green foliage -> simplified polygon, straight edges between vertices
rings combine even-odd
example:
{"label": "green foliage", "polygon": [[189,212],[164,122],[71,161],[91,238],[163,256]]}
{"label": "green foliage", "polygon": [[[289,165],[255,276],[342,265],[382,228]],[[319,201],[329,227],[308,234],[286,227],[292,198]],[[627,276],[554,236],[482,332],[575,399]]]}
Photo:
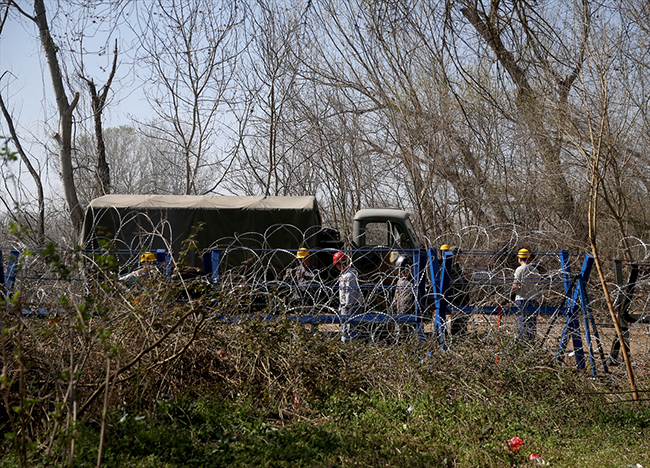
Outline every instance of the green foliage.
{"label": "green foliage", "polygon": [[[647,407],[624,408],[593,404],[600,400],[589,397],[593,406],[563,414],[563,409],[533,401],[504,405],[507,398],[496,398],[492,401],[434,396],[424,388],[400,397],[382,395],[378,388],[362,394],[338,392],[325,401],[321,412],[283,422],[269,417],[265,410],[252,400],[234,402],[216,397],[199,400],[185,397],[159,403],[153,411],[140,414],[112,413],[109,436],[110,443],[104,457],[104,466],[179,466],[330,466],[343,464],[354,466],[477,466],[526,466],[529,453],[539,453],[554,466],[619,466],[622,459],[626,463],[639,462],[645,458],[650,447],[647,441],[650,412]],[[96,463],[97,427],[89,423],[81,429],[80,448],[75,466],[92,466]],[[505,444],[514,434],[524,439],[524,446],[519,452],[508,454]],[[620,418],[611,413],[626,415]]]}
{"label": "green foliage", "polygon": [[40,253],[41,256],[49,266],[53,267],[55,272],[58,274],[61,279],[66,279],[70,278],[71,268],[70,264],[63,259],[57,249],[57,244],[50,242],[45,245],[44,249]]}
{"label": "green foliage", "polygon": [[[19,238],[24,239],[28,238],[30,236],[35,233],[35,231],[26,226],[17,223],[13,221],[9,221],[9,233]],[[24,253],[26,255],[30,254],[29,250],[25,250]],[[17,204],[15,208],[18,208]]]}
{"label": "green foliage", "polygon": [[[345,345],[309,332],[287,319],[270,324],[255,320],[214,330],[212,337],[189,350],[176,365],[178,395],[147,392],[126,394],[126,406],[110,411],[104,466],[331,466],[340,464],[374,466],[526,466],[529,453],[539,453],[554,466],[576,466],[577,460],[586,465],[601,466],[640,462],[647,456],[650,415],[649,406],[613,404],[607,394],[593,391],[596,384],[574,370],[557,364],[543,349],[531,354],[518,345],[504,350],[496,364],[492,353],[472,347],[452,355],[412,342],[399,347],[376,347],[359,344]],[[99,425],[89,420],[80,426],[75,466],[96,466]],[[506,442],[515,434],[524,440],[524,447],[517,453],[507,453]],[[141,379],[138,383],[160,388],[161,384]]]}

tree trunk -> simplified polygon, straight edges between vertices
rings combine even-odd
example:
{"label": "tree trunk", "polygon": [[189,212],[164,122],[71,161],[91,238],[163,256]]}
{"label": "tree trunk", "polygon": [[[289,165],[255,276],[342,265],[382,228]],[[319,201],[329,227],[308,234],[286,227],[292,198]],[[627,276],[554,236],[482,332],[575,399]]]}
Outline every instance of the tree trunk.
{"label": "tree trunk", "polygon": [[[532,137],[553,189],[554,197],[553,207],[558,216],[570,221],[579,237],[584,241],[589,238],[584,213],[579,209],[566,177],[566,172],[561,159],[562,139],[553,137],[545,128],[545,106],[535,93],[529,81],[526,70],[521,67],[512,51],[507,48],[502,39],[502,33],[496,22],[496,13],[492,11],[488,14],[479,11],[476,3],[468,2],[460,11],[494,53],[498,61],[505,69],[515,85],[515,103],[523,123]],[[562,80],[558,80],[558,107],[566,106],[568,93],[582,66],[583,55],[580,55],[576,65],[569,76]],[[583,44],[587,40],[588,32],[584,31]]]}
{"label": "tree trunk", "polygon": [[76,235],[80,233],[83,221],[83,211],[79,203],[74,178],[72,162],[72,146],[71,142],[72,132],[72,113],[78,102],[80,93],[76,93],[72,103],[68,101],[57,56],[58,47],[54,43],[50,33],[43,0],[34,0],[34,20],[38,28],[41,41],[47,60],[60,119],[59,132],[53,135],[58,145],[60,172],[64,194],[73,227]]}
{"label": "tree trunk", "polygon": [[103,135],[102,120],[102,114],[110,87],[116,71],[118,51],[116,39],[112,68],[108,79],[106,83],[102,88],[100,94],[97,93],[96,87],[94,81],[83,76],[80,77],[85,80],[89,87],[91,98],[91,105],[93,113],[94,124],[96,143],[96,172],[97,192],[101,195],[109,194],[111,190],[110,172],[110,168],[106,158],[106,149]]}

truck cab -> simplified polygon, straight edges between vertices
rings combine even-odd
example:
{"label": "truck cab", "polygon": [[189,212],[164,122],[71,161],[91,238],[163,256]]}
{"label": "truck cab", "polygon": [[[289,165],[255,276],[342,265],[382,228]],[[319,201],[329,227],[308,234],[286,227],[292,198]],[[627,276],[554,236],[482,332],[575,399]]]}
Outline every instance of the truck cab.
{"label": "truck cab", "polygon": [[416,235],[408,212],[396,209],[363,209],[356,213],[353,223],[353,239],[354,247],[358,249],[383,248],[394,250],[420,250],[422,245]]}

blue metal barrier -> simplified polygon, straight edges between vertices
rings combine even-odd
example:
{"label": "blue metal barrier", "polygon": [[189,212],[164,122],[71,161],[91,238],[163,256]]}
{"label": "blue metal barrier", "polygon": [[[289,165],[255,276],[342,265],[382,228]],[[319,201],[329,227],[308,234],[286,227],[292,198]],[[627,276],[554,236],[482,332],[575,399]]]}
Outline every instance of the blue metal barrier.
{"label": "blue metal barrier", "polygon": [[[16,283],[17,265],[20,253],[16,250],[11,250],[7,263],[7,267],[5,271],[3,252],[0,247],[0,293],[3,298],[9,298],[13,292]],[[162,272],[167,279],[171,278],[173,267],[173,261],[172,254],[163,249],[157,249],[156,254],[157,261],[162,267]],[[25,279],[31,279],[47,281],[51,281],[60,280],[60,278],[52,278],[44,276],[32,277],[26,275]],[[134,253],[140,253],[140,251],[120,250],[116,254],[131,255]],[[46,315],[48,309],[40,308],[32,313],[39,315]],[[85,251],[86,254],[100,253],[102,254],[106,252],[89,251]],[[69,278],[68,281],[79,281],[82,279]],[[28,310],[23,310],[23,314],[29,314],[33,312]]]}
{"label": "blue metal barrier", "polygon": [[[415,330],[418,336],[424,339],[423,314],[427,308],[426,301],[426,291],[427,279],[426,274],[427,256],[417,250],[406,250],[399,253],[406,255],[412,255],[413,263],[413,276],[414,280],[412,284],[414,301],[414,314],[395,314],[373,313],[366,312],[355,315],[320,314],[316,315],[303,314],[292,319],[304,323],[343,324],[356,324],[400,323],[410,323],[415,325]],[[222,272],[223,251],[219,249],[213,249],[204,252],[202,256],[203,260],[204,273],[209,282],[214,285],[220,285]],[[295,287],[280,283],[266,283],[259,286],[273,287],[282,286]],[[369,252],[382,252],[387,253],[393,251],[388,249],[377,249]],[[322,289],[326,287],[320,285],[308,286],[309,289]],[[255,249],[254,252],[275,252],[270,249]],[[323,250],[311,249],[312,254],[331,251]],[[361,285],[362,290],[374,289],[374,285],[368,286]],[[328,286],[332,293],[338,291],[338,286]],[[247,251],[252,249],[232,249],[229,251]],[[395,289],[395,286],[384,286],[385,289]],[[342,251],[347,254],[360,251]],[[278,317],[268,316],[269,321]],[[295,255],[295,251],[287,251]]]}
{"label": "blue metal barrier", "polygon": [[16,278],[16,269],[19,252],[16,250],[11,250],[7,265],[6,275],[4,269],[4,262],[2,253],[2,249],[0,249],[0,284],[2,284],[2,296],[7,299],[12,294]]}
{"label": "blue metal barrier", "polygon": [[[596,375],[596,365],[592,340],[592,334],[595,339],[596,349],[600,356],[604,372],[608,373],[605,356],[586,292],[586,286],[588,282],[594,260],[592,255],[586,255],[580,273],[574,277],[570,276],[569,253],[564,250],[559,252],[563,281],[566,297],[566,304],[561,307],[553,307],[543,306],[539,307],[493,306],[484,307],[470,306],[454,306],[454,309],[469,314],[494,315],[498,314],[513,315],[525,312],[543,315],[553,315],[557,313],[564,313],[565,321],[556,358],[561,360],[564,356],[568,339],[572,340],[577,369],[582,369],[586,367],[580,324],[580,313],[581,313],[588,349],[588,353],[592,375]],[[447,347],[445,339],[448,334],[445,325],[447,318],[448,301],[446,294],[450,284],[450,273],[453,263],[454,253],[449,251],[444,253],[442,265],[438,264],[437,252],[429,248],[428,253],[434,300],[435,313],[434,322],[434,332],[443,350]]]}
{"label": "blue metal barrier", "polygon": [[604,372],[608,371],[602,346],[586,293],[586,286],[595,260],[592,255],[586,255],[580,273],[572,280],[569,262],[569,255],[567,251],[560,251],[560,258],[562,266],[566,297],[566,318],[557,353],[556,358],[560,359],[564,357],[569,337],[572,340],[577,369],[584,369],[586,366],[580,328],[580,311],[582,316],[592,373],[596,376],[596,367],[591,334],[593,333],[596,340],[596,346],[601,358]]}

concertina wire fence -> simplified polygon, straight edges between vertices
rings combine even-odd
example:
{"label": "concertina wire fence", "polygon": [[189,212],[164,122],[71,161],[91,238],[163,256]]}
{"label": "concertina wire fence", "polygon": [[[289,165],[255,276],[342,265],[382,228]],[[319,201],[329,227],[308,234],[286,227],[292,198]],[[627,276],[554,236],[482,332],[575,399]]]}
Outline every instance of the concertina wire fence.
{"label": "concertina wire fence", "polygon": [[[363,315],[355,323],[359,341],[375,346],[397,346],[411,338],[452,352],[471,345],[498,356],[497,341],[501,347],[518,345],[538,351],[542,348],[573,365],[573,341],[567,338],[565,354],[558,353],[563,335],[567,333],[566,305],[574,290],[564,274],[559,254],[571,241],[555,232],[523,231],[513,224],[488,227],[474,226],[430,240],[430,245],[449,244],[454,251],[451,283],[446,291],[447,313],[442,329],[436,325],[435,292],[431,285],[431,269],[427,263],[419,275],[425,283],[418,318],[411,312],[395,310],[394,300],[400,289],[396,282],[401,272],[395,267],[396,255],[392,249],[380,248],[348,253],[359,272],[359,281],[365,300]],[[332,250],[310,251],[310,257],[317,274],[308,281],[298,284],[286,275],[287,270],[296,266],[295,250],[265,250],[263,240],[259,249],[242,248],[236,239],[219,239],[219,276],[207,275],[199,268],[185,268],[173,262],[166,264],[159,252],[157,269],[161,281],[178,281],[181,276],[187,284],[197,283],[216,298],[233,297],[243,307],[234,307],[231,316],[222,309],[208,317],[208,321],[224,321],[289,316],[327,339],[340,340],[338,292],[338,272],[331,266]],[[98,281],[105,281],[92,266],[97,258],[87,252],[57,250],[49,253],[49,261],[14,238],[11,249],[3,248],[5,284],[21,294],[20,308],[26,321],[56,313],[63,295],[79,302],[93,291]],[[613,266],[609,290],[619,311],[627,296],[627,311],[621,323],[630,351],[633,368],[640,380],[650,375],[650,245],[631,237],[621,244],[616,257],[634,259],[622,264],[623,280],[614,281]],[[622,382],[626,380],[625,367],[601,287],[594,273],[586,289],[594,326],[587,341],[583,318],[579,317],[579,334],[587,356],[591,346],[595,364],[586,358],[587,368],[600,377]],[[516,251],[524,247],[533,253],[532,261],[540,274],[538,302],[552,313],[538,314],[534,339],[522,339],[517,327],[510,291],[517,265]],[[117,262],[114,279],[139,268],[140,254],[150,246],[151,242],[114,252]],[[580,272],[585,256],[573,253],[567,257],[572,279]],[[130,291],[141,287],[137,282],[117,280],[115,288]],[[627,278],[633,262],[638,274],[631,294]],[[20,252],[12,278],[10,250]],[[412,250],[400,254],[413,259]]]}

